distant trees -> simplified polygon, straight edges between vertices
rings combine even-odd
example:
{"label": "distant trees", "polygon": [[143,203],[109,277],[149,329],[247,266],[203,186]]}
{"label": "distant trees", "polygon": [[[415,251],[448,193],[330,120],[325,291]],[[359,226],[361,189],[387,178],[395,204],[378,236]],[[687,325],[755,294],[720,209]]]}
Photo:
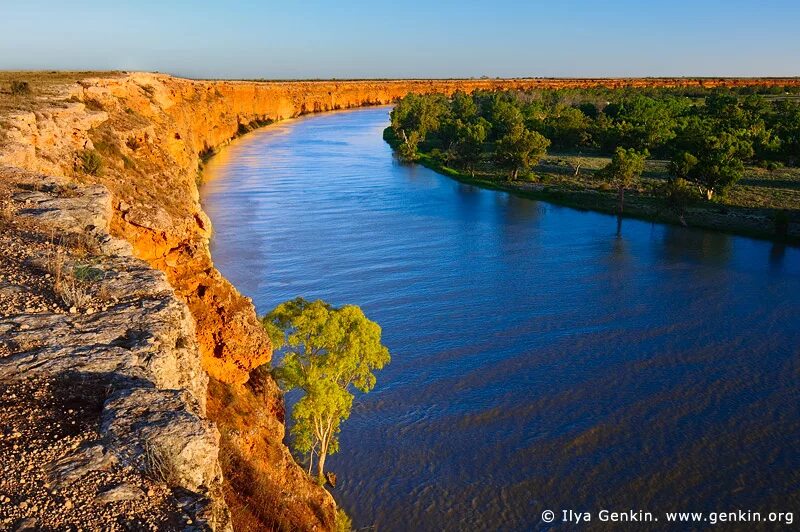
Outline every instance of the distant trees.
{"label": "distant trees", "polygon": [[554,147],[562,149],[571,149],[589,144],[591,140],[591,135],[589,131],[590,120],[580,109],[565,105],[558,105],[546,117],[543,122],[543,132],[548,138],[552,140]]}
{"label": "distant trees", "polygon": [[302,396],[292,409],[293,425],[291,429],[295,450],[309,455],[309,473],[317,455],[317,475],[322,481],[327,456],[338,451],[341,423],[349,417],[353,402],[353,391],[369,392],[375,385],[376,379],[373,372],[382,368],[390,361],[389,351],[381,342],[381,328],[366,317],[359,307],[351,305],[335,308],[320,300],[311,302],[298,298],[279,305],[262,319],[262,323],[269,335],[275,349],[282,349],[284,354],[275,374],[285,391],[300,389]]}
{"label": "distant trees", "polygon": [[501,100],[493,104],[487,118],[488,122],[492,124],[492,134],[494,139],[497,140],[514,134],[518,137],[524,126],[523,114],[514,104]]}
{"label": "distant trees", "polygon": [[[745,164],[758,164],[769,169],[781,164],[800,165],[800,102],[762,98],[753,88],[708,90],[695,88],[657,89],[616,89],[591,88],[529,91],[476,91],[470,94],[458,90],[451,96],[410,94],[399,101],[392,114],[392,126],[397,140],[396,149],[402,160],[414,160],[423,152],[438,164],[455,166],[475,175],[477,169],[502,169],[513,181],[522,172],[537,164],[548,148],[594,155],[613,155],[613,160],[603,174],[620,192],[620,209],[624,206],[627,172],[645,152],[671,162],[668,186],[680,182],[680,197],[687,199],[687,183],[709,200],[725,192],[741,178]],[[579,175],[579,165],[575,164],[575,177]],[[484,161],[492,165],[481,166]]]}
{"label": "distant trees", "polygon": [[777,149],[777,158],[782,160],[788,164],[796,165],[800,163],[800,103],[796,102],[782,101],[778,101],[775,105],[773,110],[767,118],[767,125],[772,130],[779,141]]}
{"label": "distant trees", "polygon": [[726,132],[706,138],[699,149],[695,164],[691,165],[687,173],[688,179],[697,185],[707,200],[711,200],[715,193],[723,192],[733,185],[740,179],[744,169],[743,159],[753,156],[753,149],[751,143],[746,140]]}
{"label": "distant trees", "polygon": [[643,171],[645,166],[645,162],[650,153],[646,149],[640,152],[632,148],[627,149],[619,147],[615,151],[611,161],[607,166],[600,171],[600,176],[605,180],[618,189],[618,213],[622,215],[624,206],[624,193],[626,189],[632,187]]}
{"label": "distant trees", "polygon": [[455,139],[453,147],[454,157],[457,163],[469,171],[473,178],[475,174],[475,166],[480,162],[483,152],[483,147],[488,135],[489,127],[488,122],[481,118],[474,123],[465,123],[460,120],[456,120],[455,131]]}
{"label": "distant trees", "polygon": [[399,101],[390,114],[392,127],[402,141],[402,145],[399,151],[402,158],[410,161],[415,159],[419,143],[423,141],[428,133],[439,128],[441,120],[449,105],[448,101],[443,95],[427,95],[423,96],[411,93]]}
{"label": "distant trees", "polygon": [[494,159],[498,166],[507,170],[511,180],[515,180],[521,170],[526,170],[531,166],[537,164],[545,154],[550,141],[538,132],[528,130],[521,126],[517,127],[498,140],[495,147]]}

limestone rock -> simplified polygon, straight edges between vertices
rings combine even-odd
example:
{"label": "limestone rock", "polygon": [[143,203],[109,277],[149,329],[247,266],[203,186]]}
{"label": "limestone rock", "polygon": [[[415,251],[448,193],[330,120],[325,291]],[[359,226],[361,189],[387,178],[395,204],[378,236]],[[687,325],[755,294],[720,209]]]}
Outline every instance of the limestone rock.
{"label": "limestone rock", "polygon": [[53,485],[63,488],[78,480],[83,476],[92,472],[109,470],[118,460],[114,454],[108,452],[100,445],[96,445],[91,447],[78,450],[72,455],[58,461],[52,464],[48,473],[53,482]]}
{"label": "limestone rock", "polygon": [[137,388],[116,393],[107,401],[102,418],[102,432],[108,435],[109,445],[129,462],[133,463],[172,484],[194,491],[205,491],[221,484],[222,474],[218,461],[208,459],[218,454],[219,434],[213,423],[198,416],[200,407],[192,396],[184,391]]}
{"label": "limestone rock", "polygon": [[139,488],[128,483],[124,483],[113,487],[112,487],[96,495],[95,501],[101,504],[106,504],[123,501],[134,500],[138,499],[144,496],[144,492]]}

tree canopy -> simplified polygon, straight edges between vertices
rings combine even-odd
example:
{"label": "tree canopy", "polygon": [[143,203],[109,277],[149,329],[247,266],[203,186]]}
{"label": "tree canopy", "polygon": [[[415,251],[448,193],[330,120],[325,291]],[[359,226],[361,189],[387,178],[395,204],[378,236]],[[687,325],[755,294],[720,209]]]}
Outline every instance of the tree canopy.
{"label": "tree canopy", "polygon": [[[800,102],[790,98],[771,98],[770,95],[795,90],[791,87],[716,89],[690,88],[629,88],[611,89],[598,87],[582,89],[507,91],[478,90],[470,94],[458,90],[451,96],[410,94],[400,100],[392,113],[392,128],[398,141],[397,152],[403,160],[413,161],[422,153],[430,154],[437,163],[462,168],[475,177],[475,171],[501,169],[512,179],[538,163],[550,147],[570,155],[617,155],[619,149],[652,154],[654,158],[672,161],[670,185],[691,183],[708,201],[729,189],[741,176],[745,164],[755,164],[768,168],[800,164]],[[620,191],[620,207],[626,186],[618,187],[621,177],[612,179]],[[621,170],[613,160],[607,173]]]}
{"label": "tree canopy", "polygon": [[622,214],[624,206],[624,190],[633,186],[636,181],[644,170],[646,158],[650,155],[646,149],[640,152],[632,148],[627,149],[619,147],[615,151],[610,163],[600,171],[600,176],[606,180],[617,188],[619,196],[618,205],[618,212]]}
{"label": "tree canopy", "polygon": [[494,158],[498,165],[508,170],[510,179],[516,179],[519,171],[527,169],[538,162],[545,153],[550,141],[537,132],[528,130],[521,126],[518,126],[503,137],[496,144]]}
{"label": "tree canopy", "polygon": [[383,368],[390,360],[389,350],[381,343],[381,327],[367,318],[358,306],[351,305],[335,308],[320,300],[311,302],[298,298],[279,305],[261,320],[275,347],[283,351],[283,357],[276,371],[277,380],[286,391],[299,389],[302,395],[292,410],[293,425],[291,429],[295,450],[309,456],[309,471],[317,455],[317,475],[323,477],[326,457],[338,451],[341,423],[349,417],[352,408],[354,391],[369,392],[377,382],[373,371]]}

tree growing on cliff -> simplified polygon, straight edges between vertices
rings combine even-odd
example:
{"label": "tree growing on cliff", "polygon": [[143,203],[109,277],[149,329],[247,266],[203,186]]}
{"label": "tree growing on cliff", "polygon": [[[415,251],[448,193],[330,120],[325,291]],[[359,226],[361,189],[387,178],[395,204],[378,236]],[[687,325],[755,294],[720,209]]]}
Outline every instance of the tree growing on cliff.
{"label": "tree growing on cliff", "polygon": [[618,147],[615,152],[610,163],[599,172],[600,177],[607,181],[618,189],[618,214],[622,214],[624,206],[624,193],[626,188],[630,188],[636,181],[644,170],[645,162],[650,153],[646,149],[640,152],[632,148],[627,149]]}
{"label": "tree growing on cliff", "polygon": [[293,425],[290,431],[296,450],[309,456],[309,472],[313,466],[314,456],[317,456],[317,476],[323,479],[326,456],[338,452],[341,423],[349,417],[354,399],[353,391],[369,392],[377,382],[373,372],[382,368],[390,361],[389,351],[381,342],[381,327],[366,317],[358,306],[351,305],[335,308],[320,300],[311,302],[298,298],[281,304],[264,317],[262,322],[276,349],[283,350],[284,356],[276,371],[278,380],[286,392],[298,388],[303,394],[292,410]]}

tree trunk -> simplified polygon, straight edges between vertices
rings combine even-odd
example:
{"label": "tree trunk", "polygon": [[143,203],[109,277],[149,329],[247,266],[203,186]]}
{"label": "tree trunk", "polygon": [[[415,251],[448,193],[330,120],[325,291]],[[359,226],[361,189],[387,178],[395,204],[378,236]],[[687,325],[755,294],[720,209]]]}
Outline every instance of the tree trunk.
{"label": "tree trunk", "polygon": [[324,479],[324,467],[327,451],[327,449],[321,449],[318,459],[317,467],[318,475],[319,479]]}
{"label": "tree trunk", "polygon": [[624,187],[619,187],[618,190],[618,214],[622,214],[623,213],[624,203]]}
{"label": "tree trunk", "polygon": [[714,193],[713,189],[706,189],[705,194],[707,200],[710,201],[712,198]]}
{"label": "tree trunk", "polygon": [[517,179],[518,171],[519,171],[518,168],[514,168],[511,173],[511,180],[515,180]]}
{"label": "tree trunk", "polygon": [[330,441],[331,435],[327,434],[321,439],[320,444],[318,455],[318,459],[317,466],[318,476],[321,481],[324,481],[324,467],[326,458],[328,453],[328,449]]}

